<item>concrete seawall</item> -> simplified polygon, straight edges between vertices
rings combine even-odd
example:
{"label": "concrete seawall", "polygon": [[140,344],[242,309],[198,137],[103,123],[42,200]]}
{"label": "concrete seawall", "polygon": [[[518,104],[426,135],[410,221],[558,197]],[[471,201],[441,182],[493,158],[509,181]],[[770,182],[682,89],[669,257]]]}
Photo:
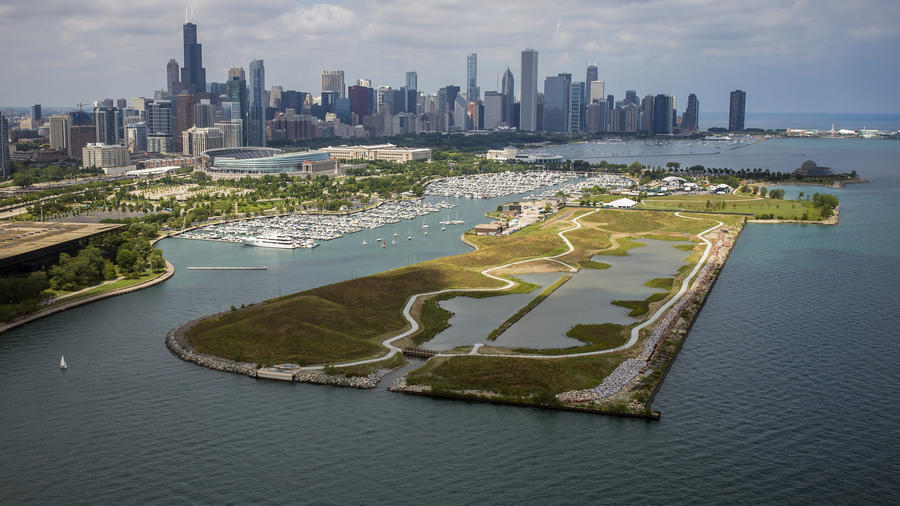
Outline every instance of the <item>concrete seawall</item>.
{"label": "concrete seawall", "polygon": [[0,333],[4,332],[38,319],[79,306],[107,298],[122,295],[146,288],[162,282],[173,276],[175,272],[174,266],[166,260],[166,270],[161,275],[138,284],[116,290],[111,291],[85,297],[69,302],[65,302],[35,312],[12,321],[4,325],[0,325]]}

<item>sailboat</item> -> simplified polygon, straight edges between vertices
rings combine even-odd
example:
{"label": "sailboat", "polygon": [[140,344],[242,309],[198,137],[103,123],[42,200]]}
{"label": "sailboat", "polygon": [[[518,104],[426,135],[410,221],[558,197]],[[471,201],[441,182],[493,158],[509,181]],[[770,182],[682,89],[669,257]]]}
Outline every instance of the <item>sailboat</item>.
{"label": "sailboat", "polygon": [[365,240],[363,240],[362,243],[363,246],[367,246],[368,244],[369,243]]}
{"label": "sailboat", "polygon": [[60,369],[67,369],[67,365],[64,356],[61,356],[60,362],[59,365]]}

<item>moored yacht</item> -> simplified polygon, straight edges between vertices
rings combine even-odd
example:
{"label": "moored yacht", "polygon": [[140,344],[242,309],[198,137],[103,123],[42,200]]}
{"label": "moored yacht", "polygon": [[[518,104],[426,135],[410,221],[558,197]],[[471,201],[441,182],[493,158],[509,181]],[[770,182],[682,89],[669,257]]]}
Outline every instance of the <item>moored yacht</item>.
{"label": "moored yacht", "polygon": [[301,244],[299,244],[290,237],[282,235],[264,235],[262,236],[245,238],[243,242],[245,245],[271,248],[290,249],[301,247]]}

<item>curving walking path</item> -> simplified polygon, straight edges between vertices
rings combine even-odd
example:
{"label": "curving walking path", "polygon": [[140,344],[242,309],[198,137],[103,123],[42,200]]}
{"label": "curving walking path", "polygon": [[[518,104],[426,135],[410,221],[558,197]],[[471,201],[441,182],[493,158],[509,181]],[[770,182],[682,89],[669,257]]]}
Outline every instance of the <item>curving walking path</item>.
{"label": "curving walking path", "polygon": [[[581,228],[580,219],[595,213],[601,209],[596,209],[573,219],[574,227],[561,231],[557,234],[567,246],[567,251],[556,255],[527,259],[485,269],[480,273],[490,278],[504,282],[503,286],[492,288],[480,288],[466,289],[454,288],[422,293],[411,296],[403,310],[403,315],[410,325],[409,329],[393,337],[386,339],[381,344],[390,350],[386,355],[375,358],[333,365],[333,367],[347,367],[378,362],[391,358],[402,351],[392,343],[418,332],[420,325],[411,315],[411,309],[420,298],[451,292],[502,291],[515,286],[515,282],[490,274],[494,271],[529,262],[550,260],[562,264],[572,272],[577,272],[578,269],[557,259],[573,252],[575,248],[564,234]],[[555,359],[598,355],[611,353],[629,348],[636,344],[641,330],[652,324],[658,319],[687,292],[690,283],[705,263],[712,248],[712,243],[702,236],[724,225],[720,220],[716,225],[697,234],[698,238],[706,244],[703,254],[691,272],[683,280],[679,291],[665,304],[658,309],[649,319],[632,329],[629,341],[619,347],[603,350],[557,355],[489,354],[481,354],[477,351],[482,347],[483,343],[475,344],[469,353],[438,353],[439,357],[472,356],[541,359]],[[313,371],[324,369],[324,365],[301,367],[301,370]],[[687,219],[707,220],[709,219],[684,216],[676,211],[675,216]]]}

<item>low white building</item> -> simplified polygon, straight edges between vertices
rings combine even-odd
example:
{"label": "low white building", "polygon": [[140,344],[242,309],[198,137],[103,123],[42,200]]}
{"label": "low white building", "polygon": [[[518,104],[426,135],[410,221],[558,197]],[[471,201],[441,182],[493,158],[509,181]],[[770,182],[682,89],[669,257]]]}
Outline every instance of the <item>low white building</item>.
{"label": "low white building", "polygon": [[629,209],[634,207],[639,203],[635,201],[627,198],[623,198],[604,204],[604,207],[613,208],[617,208],[622,209],[627,208]]}
{"label": "low white building", "polygon": [[350,160],[354,159],[377,160],[400,162],[419,160],[427,160],[431,159],[431,149],[427,148],[405,148],[390,144],[384,144],[380,145],[369,145],[329,147],[322,149],[330,154],[331,158],[339,160]]}

